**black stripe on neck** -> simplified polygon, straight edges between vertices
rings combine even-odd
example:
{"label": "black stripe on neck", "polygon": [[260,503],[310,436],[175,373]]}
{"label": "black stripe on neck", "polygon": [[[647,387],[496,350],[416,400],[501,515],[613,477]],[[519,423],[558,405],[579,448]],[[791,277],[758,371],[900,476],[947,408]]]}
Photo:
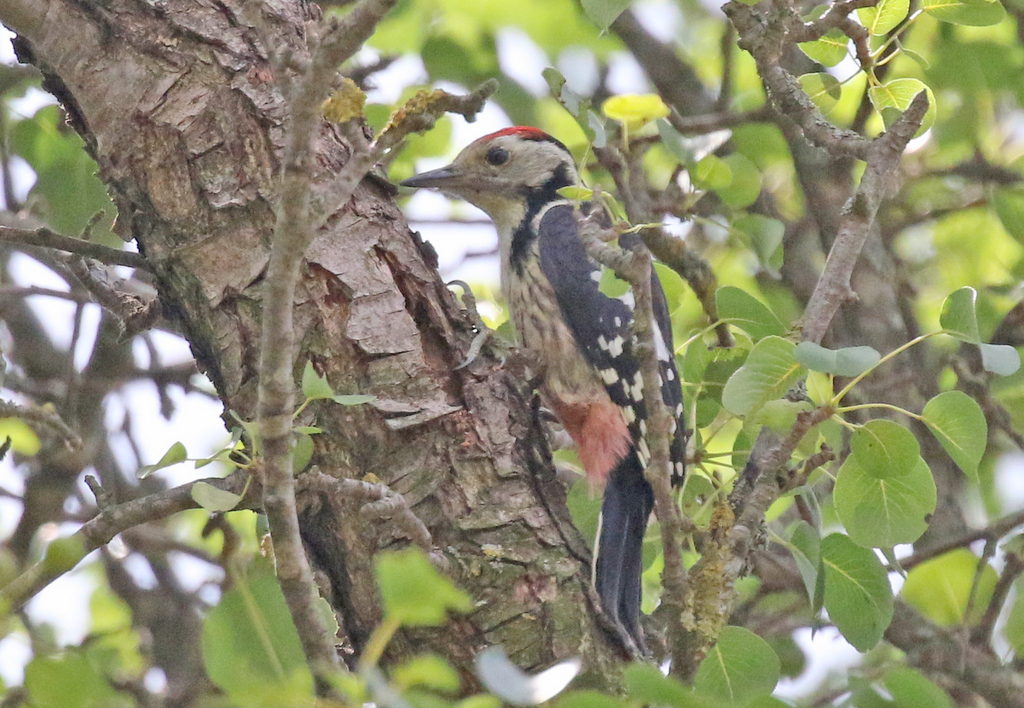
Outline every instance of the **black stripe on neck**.
{"label": "black stripe on neck", "polygon": [[531,245],[538,235],[533,229],[532,224],[533,220],[546,205],[554,201],[564,199],[556,191],[562,188],[573,185],[567,163],[561,163],[547,181],[539,187],[525,189],[524,194],[526,210],[520,224],[513,233],[510,248],[510,266],[521,274],[524,261]]}

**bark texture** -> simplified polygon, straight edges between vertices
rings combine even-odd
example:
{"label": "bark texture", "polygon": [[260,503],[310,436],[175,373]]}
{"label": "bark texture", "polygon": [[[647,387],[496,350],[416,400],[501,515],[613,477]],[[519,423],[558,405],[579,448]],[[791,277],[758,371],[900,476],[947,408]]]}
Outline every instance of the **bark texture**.
{"label": "bark texture", "polygon": [[[539,666],[570,655],[582,656],[593,686],[608,686],[622,647],[602,630],[589,590],[589,554],[565,511],[564,489],[554,477],[544,437],[537,434],[528,402],[486,353],[468,368],[453,372],[473,337],[472,322],[439,279],[432,250],[411,233],[385,184],[367,178],[346,205],[325,204],[331,216],[308,251],[295,305],[296,338],[302,344],[295,377],[309,359],[339,393],[373,393],[377,401],[358,408],[320,402],[309,407],[301,423],[321,426],[314,463],[331,476],[357,478],[372,474],[404,495],[434,535],[434,559],[478,602],[475,611],[438,630],[399,637],[389,650],[392,659],[429,649],[444,654],[466,673],[476,650],[499,642],[522,667]],[[262,285],[275,218],[275,180],[289,114],[268,59],[268,47],[303,57],[307,6],[293,1],[171,0],[167,2],[51,0],[0,18],[17,29],[20,55],[40,68],[93,155],[117,205],[119,234],[135,241],[155,271],[163,312],[184,330],[202,370],[212,379],[226,407],[254,419]],[[395,525],[361,518],[358,502],[308,490],[300,493],[303,535],[323,591],[337,610],[345,639],[357,653],[381,614],[370,569],[374,551],[407,542]],[[325,122],[317,135],[313,199],[329,200],[331,177],[350,155],[337,129]]]}

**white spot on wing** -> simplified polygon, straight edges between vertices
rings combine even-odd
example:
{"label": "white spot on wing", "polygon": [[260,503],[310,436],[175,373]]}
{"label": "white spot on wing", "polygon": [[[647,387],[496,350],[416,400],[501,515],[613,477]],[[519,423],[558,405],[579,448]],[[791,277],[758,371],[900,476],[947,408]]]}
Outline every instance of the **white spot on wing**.
{"label": "white spot on wing", "polygon": [[610,385],[615,383],[619,378],[617,371],[613,369],[603,369],[600,371],[600,375],[603,381],[606,385]]}
{"label": "white spot on wing", "polygon": [[609,343],[608,343],[606,348],[613,357],[619,357],[623,354],[624,341],[621,336],[617,336]]}
{"label": "white spot on wing", "polygon": [[670,353],[667,347],[660,328],[657,324],[652,322],[653,337],[656,351],[659,360],[663,362],[669,362],[672,358]]}

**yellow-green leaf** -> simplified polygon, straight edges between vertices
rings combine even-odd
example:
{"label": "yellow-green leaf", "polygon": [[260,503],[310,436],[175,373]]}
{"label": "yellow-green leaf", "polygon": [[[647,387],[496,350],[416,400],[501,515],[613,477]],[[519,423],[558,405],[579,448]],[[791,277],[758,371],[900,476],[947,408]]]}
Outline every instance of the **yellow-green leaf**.
{"label": "yellow-green leaf", "polygon": [[811,100],[821,111],[823,115],[828,115],[841,98],[842,90],[840,82],[830,74],[821,72],[805,74],[799,77],[800,85]]}
{"label": "yellow-green leaf", "polygon": [[880,0],[877,6],[860,8],[857,10],[858,18],[871,34],[876,36],[886,34],[898,26],[907,16],[909,9],[909,0]]}
{"label": "yellow-green leaf", "polygon": [[[901,78],[889,82],[883,85],[870,88],[868,93],[873,106],[882,114],[886,127],[890,127],[896,118],[908,108],[915,97],[922,91],[926,92],[929,104],[920,127],[914,137],[920,136],[934,124],[937,115],[935,98],[931,89],[920,80],[911,78]],[[895,109],[895,111],[889,111],[885,109]]]}
{"label": "yellow-green leaf", "polygon": [[31,427],[19,418],[13,417],[0,418],[0,443],[4,442],[9,437],[11,441],[11,449],[15,452],[28,456],[35,456],[40,451],[40,441],[37,435]]}
{"label": "yellow-green leaf", "polygon": [[668,116],[670,111],[668,107],[658,94],[623,94],[608,98],[602,105],[602,111],[605,116],[623,123],[630,129],[636,129],[652,121]]}
{"label": "yellow-green leaf", "polygon": [[801,51],[814,61],[828,67],[835,66],[846,57],[849,39],[840,29],[832,29],[817,40],[797,44]]}

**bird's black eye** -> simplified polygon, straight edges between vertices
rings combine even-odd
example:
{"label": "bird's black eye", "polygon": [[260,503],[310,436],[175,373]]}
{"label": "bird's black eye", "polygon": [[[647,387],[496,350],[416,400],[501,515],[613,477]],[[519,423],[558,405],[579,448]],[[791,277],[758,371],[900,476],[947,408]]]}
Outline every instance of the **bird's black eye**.
{"label": "bird's black eye", "polygon": [[499,146],[493,146],[486,152],[486,159],[489,164],[496,166],[506,163],[509,158],[509,151]]}

